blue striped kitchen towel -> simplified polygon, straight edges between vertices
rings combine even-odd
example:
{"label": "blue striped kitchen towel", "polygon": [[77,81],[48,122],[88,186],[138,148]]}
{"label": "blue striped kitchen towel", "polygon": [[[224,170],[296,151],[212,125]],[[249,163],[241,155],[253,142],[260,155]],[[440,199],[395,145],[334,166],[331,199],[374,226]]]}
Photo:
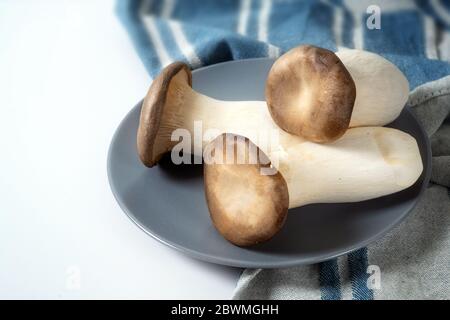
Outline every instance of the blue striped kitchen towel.
{"label": "blue striped kitchen towel", "polygon": [[[450,80],[450,40],[450,1],[444,0],[225,0],[117,0],[117,14],[126,28],[143,63],[151,76],[155,77],[164,66],[178,60],[188,63],[193,69],[228,60],[261,57],[276,57],[299,44],[312,44],[335,51],[341,47],[356,48],[376,52],[396,64],[406,75],[412,88],[409,104],[421,121],[430,137],[433,151],[433,173],[431,186],[411,217],[382,240],[368,247],[317,265],[273,270],[250,269],[244,270],[233,298],[314,299],[353,299],[450,298],[449,279],[450,249],[450,201],[447,189],[450,185]],[[372,20],[379,11],[380,20]]]}

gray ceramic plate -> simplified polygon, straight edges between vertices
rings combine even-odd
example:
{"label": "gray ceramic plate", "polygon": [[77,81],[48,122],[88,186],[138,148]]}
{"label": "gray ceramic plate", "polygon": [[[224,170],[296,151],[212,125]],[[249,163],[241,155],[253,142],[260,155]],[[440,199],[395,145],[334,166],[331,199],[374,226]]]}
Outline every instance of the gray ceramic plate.
{"label": "gray ceramic plate", "polygon": [[[424,164],[424,172],[415,185],[401,192],[373,200],[356,203],[330,204],[316,204],[290,210],[287,221],[281,232],[268,242],[251,248],[242,248],[232,245],[222,238],[211,224],[204,196],[202,173],[202,165],[188,165],[176,166],[171,164],[170,157],[151,169],[144,167],[138,159],[136,147],[136,134],[141,103],[132,109],[119,126],[112,140],[108,157],[108,176],[113,193],[124,212],[144,231],[161,242],[196,258],[215,263],[240,267],[258,267],[265,268],[290,266],[320,262],[362,247],[379,238],[404,219],[415,205],[429,180],[431,168],[431,154],[428,141],[419,124],[407,109],[401,115],[391,126],[409,133],[417,139]],[[193,74],[193,88],[212,97],[227,100],[264,100],[264,83],[269,69],[274,61],[269,59],[250,59],[223,63],[196,70]]]}

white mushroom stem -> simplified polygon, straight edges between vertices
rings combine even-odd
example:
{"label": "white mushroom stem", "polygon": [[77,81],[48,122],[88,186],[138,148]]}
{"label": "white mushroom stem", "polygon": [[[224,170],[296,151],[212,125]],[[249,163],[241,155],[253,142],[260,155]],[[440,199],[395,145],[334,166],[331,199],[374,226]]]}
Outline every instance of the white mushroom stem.
{"label": "white mushroom stem", "polygon": [[[181,71],[172,81],[167,106],[164,112],[163,119],[158,137],[162,143],[167,141],[173,131],[178,128],[187,129],[193,138],[195,134],[194,125],[195,121],[201,121],[203,132],[215,129],[215,134],[204,140],[203,147],[218,135],[224,133],[232,133],[245,136],[250,132],[255,130],[260,133],[279,130],[279,144],[275,146],[260,145],[257,141],[252,141],[265,152],[287,181],[290,199],[289,208],[296,207],[310,203],[339,202],[352,202],[361,201],[393,193],[411,186],[418,178],[422,171],[422,162],[418,147],[414,138],[408,134],[392,128],[376,127],[351,128],[337,141],[327,144],[318,144],[310,142],[279,129],[273,121],[264,102],[227,102],[216,100],[193,91],[184,79],[185,74]],[[194,154],[201,156],[202,150],[194,149]]]}
{"label": "white mushroom stem", "polygon": [[349,127],[368,126],[383,126],[395,120],[399,115],[407,101],[409,92],[409,85],[407,79],[399,69],[392,63],[377,54],[366,51],[350,49],[342,49],[336,53],[354,80],[356,88],[356,98]]}
{"label": "white mushroom stem", "polygon": [[[208,136],[203,139],[203,146],[204,146],[222,133],[233,133],[244,136],[249,137],[249,134],[259,136],[263,136],[271,133],[275,131],[280,133],[280,144],[287,147],[293,144],[297,144],[305,140],[298,136],[292,135],[280,129],[274,122],[264,101],[224,101],[215,99],[199,93],[193,90],[189,85],[187,81],[187,75],[183,72],[179,72],[172,80],[170,86],[170,94],[167,95],[167,100],[155,145],[160,150],[155,150],[157,155],[171,149],[178,142],[173,142],[167,147],[167,141],[170,141],[172,133],[177,129],[187,129],[191,134],[192,139],[194,139],[195,125],[200,123],[202,127],[202,131]],[[258,145],[265,153],[268,149]]]}
{"label": "white mushroom stem", "polygon": [[[343,137],[336,141],[329,144],[317,144],[306,141],[286,149],[284,154],[280,156],[278,168],[287,182],[290,197],[289,206],[291,208],[311,203],[325,203],[356,202],[370,199],[397,192],[409,187],[418,179],[423,169],[420,153],[415,139],[408,134],[396,129],[381,127],[362,127],[347,130]],[[268,158],[275,157],[271,153]]]}

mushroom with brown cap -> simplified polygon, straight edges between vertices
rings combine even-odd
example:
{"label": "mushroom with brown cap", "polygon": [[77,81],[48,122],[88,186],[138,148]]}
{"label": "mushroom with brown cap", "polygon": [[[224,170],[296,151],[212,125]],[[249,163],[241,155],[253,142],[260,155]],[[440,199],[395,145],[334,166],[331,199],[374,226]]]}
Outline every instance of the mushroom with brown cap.
{"label": "mushroom with brown cap", "polygon": [[303,45],[290,50],[277,59],[270,70],[266,83],[266,101],[273,119],[283,130],[315,142],[329,142],[337,139],[345,133],[349,126],[356,95],[355,83],[344,65],[334,52],[325,49],[308,45]]}
{"label": "mushroom with brown cap", "polygon": [[[183,63],[177,62],[165,67],[152,84],[145,98],[142,106],[137,138],[137,145],[140,158],[145,165],[150,167],[154,166],[165,152],[170,151],[177,142],[171,141],[171,135],[173,131],[179,128],[187,129],[192,134],[194,130],[194,121],[201,121],[204,131],[212,128],[217,130],[221,133],[228,132],[247,136],[249,131],[258,132],[268,132],[279,128],[273,119],[265,102],[261,101],[225,101],[214,99],[193,90],[191,86],[192,77],[189,67]],[[398,116],[405,104],[408,96],[408,82],[401,72],[390,62],[378,55],[360,50],[346,50],[337,53],[354,78],[357,90],[355,103],[350,121],[350,126],[361,126],[384,125],[392,121]],[[291,134],[282,130],[280,134],[280,143],[285,147],[304,141],[304,137]],[[372,80],[367,70],[375,70]],[[268,77],[273,79],[272,73],[276,71],[273,67]],[[314,126],[314,119],[310,118],[309,126]],[[278,95],[283,92],[282,88],[276,91]],[[212,138],[203,142],[208,143]],[[273,83],[271,87],[277,85]]]}
{"label": "mushroom with brown cap", "polygon": [[[205,158],[204,173],[205,191],[207,203],[212,221],[217,230],[229,241],[236,245],[247,246],[266,241],[273,237],[281,228],[286,220],[289,201],[289,196],[286,182],[279,172],[272,175],[261,175],[262,169],[270,167],[270,162],[262,152],[247,138],[230,134],[222,134],[213,140],[205,149],[205,154],[215,153],[216,158],[220,152],[220,160],[230,158],[230,160],[210,163]],[[255,161],[251,161],[250,157],[254,157]],[[242,159],[241,163],[238,159]]]}
{"label": "mushroom with brown cap", "polygon": [[[165,68],[157,78],[153,81],[148,93],[144,100],[140,115],[140,120],[137,135],[137,148],[141,160],[146,166],[153,167],[166,151],[170,151],[171,147],[167,136],[163,135],[165,132],[164,128],[169,124],[171,119],[167,119],[173,109],[170,103],[177,102],[175,95],[179,94],[178,87],[174,86],[179,83],[171,80],[178,75],[179,78],[184,77],[178,82],[184,82],[189,88],[192,84],[192,76],[189,68],[186,64],[179,62],[171,64]],[[177,104],[173,107],[180,107]],[[181,105],[182,109],[185,106]]]}
{"label": "mushroom with brown cap", "polygon": [[[207,203],[215,226],[226,239],[237,245],[249,245],[269,239],[279,230],[286,213],[284,204],[287,198],[289,209],[313,203],[335,203],[364,201],[400,191],[409,187],[418,179],[423,169],[420,153],[415,139],[408,134],[397,129],[382,127],[361,127],[347,130],[341,139],[328,144],[318,144],[307,141],[288,147],[281,156],[275,152],[266,154],[253,165],[242,162],[232,163],[206,160],[211,152],[223,153],[223,136],[219,136],[205,148],[205,159],[204,174]],[[237,152],[246,152],[253,144],[247,140],[225,140],[225,143],[232,144]],[[274,176],[266,175],[261,169],[274,164],[265,159],[266,155],[271,160],[279,156],[277,171]],[[239,151],[239,144],[246,147]]]}
{"label": "mushroom with brown cap", "polygon": [[346,67],[355,82],[356,88],[356,97],[351,119],[350,123],[350,127],[366,126],[382,126],[388,124],[398,117],[403,108],[407,102],[409,94],[409,85],[408,81],[401,71],[393,64],[384,58],[374,53],[366,51],[353,49],[342,49],[335,53]]}

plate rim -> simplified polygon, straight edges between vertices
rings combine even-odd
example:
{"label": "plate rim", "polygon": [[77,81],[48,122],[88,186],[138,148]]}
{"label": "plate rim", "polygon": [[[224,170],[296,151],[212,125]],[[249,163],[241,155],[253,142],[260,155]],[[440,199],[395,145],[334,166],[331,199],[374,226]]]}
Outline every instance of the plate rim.
{"label": "plate rim", "polygon": [[[153,233],[146,227],[141,224],[117,196],[118,193],[112,182],[111,159],[112,147],[122,126],[132,114],[134,110],[141,107],[143,99],[136,103],[127,113],[116,128],[109,144],[107,155],[107,170],[108,182],[112,193],[121,210],[126,214],[131,221],[143,231],[157,241],[184,254],[206,262],[233,267],[246,268],[261,268],[265,269],[280,268],[314,264],[333,259],[365,247],[371,243],[379,240],[401,223],[415,209],[423,195],[429,183],[431,176],[432,157],[430,141],[424,129],[408,105],[401,110],[408,112],[418,125],[420,133],[424,137],[425,145],[426,159],[422,159],[422,163],[426,164],[423,168],[425,174],[423,180],[421,187],[412,207],[401,216],[393,221],[380,232],[365,240],[345,249],[339,250],[332,254],[324,254],[308,258],[293,258],[293,260],[276,262],[272,261],[268,263],[245,261],[237,259],[213,256],[195,250],[174,242],[160,235]],[[200,71],[224,64],[243,63],[251,61],[261,60],[274,61],[274,59],[261,57],[260,58],[242,59],[222,62],[206,66],[192,71],[193,74]]]}

